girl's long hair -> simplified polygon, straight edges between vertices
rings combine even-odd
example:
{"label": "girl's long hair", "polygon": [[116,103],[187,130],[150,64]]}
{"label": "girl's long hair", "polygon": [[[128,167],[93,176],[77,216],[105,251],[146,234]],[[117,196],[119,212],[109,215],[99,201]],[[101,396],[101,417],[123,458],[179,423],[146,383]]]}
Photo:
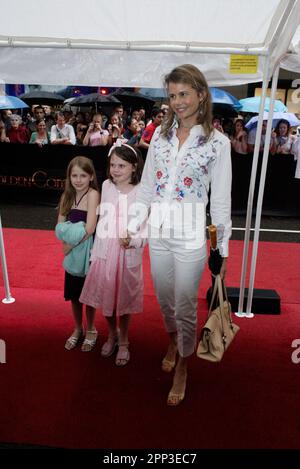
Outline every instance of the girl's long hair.
{"label": "girl's long hair", "polygon": [[67,170],[65,184],[65,188],[60,200],[59,207],[59,213],[64,216],[67,216],[70,211],[75,199],[76,192],[74,188],[71,183],[71,179],[70,177],[73,167],[77,166],[85,172],[94,178],[90,182],[90,187],[98,191],[99,190],[97,180],[97,178],[93,162],[88,158],[84,156],[77,156],[70,161]]}
{"label": "girl's long hair", "polygon": [[277,124],[275,130],[275,132],[277,136],[277,138],[280,134],[279,128],[281,124],[285,124],[287,128],[287,136],[289,135],[290,127],[290,122],[285,119],[281,119]]}
{"label": "girl's long hair", "polygon": [[[200,94],[202,95],[203,99],[199,108],[199,112],[197,118],[197,123],[203,126],[206,137],[209,138],[213,132],[212,119],[212,110],[211,97],[206,79],[200,70],[192,64],[184,64],[175,68],[168,74],[164,77],[164,85],[167,91],[170,83],[179,83],[188,84]],[[161,132],[163,136],[167,137],[169,131],[173,124],[175,114],[170,105],[169,104],[169,109],[166,117],[163,123]]]}
{"label": "girl's long hair", "polygon": [[237,133],[236,126],[236,125],[238,122],[241,123],[242,127],[242,130],[246,131],[245,124],[244,120],[239,118],[235,120],[233,127],[233,131],[232,136],[235,137]]}

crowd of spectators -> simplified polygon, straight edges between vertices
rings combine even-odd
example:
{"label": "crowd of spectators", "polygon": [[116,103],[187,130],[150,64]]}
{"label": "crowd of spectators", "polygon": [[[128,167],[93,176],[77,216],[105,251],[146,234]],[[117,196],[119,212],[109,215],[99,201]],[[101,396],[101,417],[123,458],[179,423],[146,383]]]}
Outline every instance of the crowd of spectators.
{"label": "crowd of spectators", "polygon": [[[66,105],[59,111],[53,112],[50,106],[42,105],[36,105],[32,107],[31,111],[22,117],[15,110],[7,110],[1,111],[0,122],[0,142],[23,143],[36,144],[40,146],[47,144],[95,146],[112,146],[118,139],[122,139],[132,145],[147,150],[156,127],[160,125],[165,115],[168,111],[168,105],[164,103],[159,107],[154,107],[148,116],[143,107],[135,108],[130,112],[124,109],[122,104],[114,107],[108,115],[98,112],[78,112],[74,114],[70,106]],[[236,118],[225,118],[221,116],[213,116],[213,126],[229,137],[234,152],[243,155],[253,152],[257,128],[253,127],[248,133],[245,125],[244,119],[241,115]],[[270,149],[270,154],[294,154],[296,159],[300,150],[300,142],[296,128],[291,128],[288,121],[282,119],[272,131]],[[266,120],[263,124],[260,146],[260,151],[264,149],[266,130]]]}
{"label": "crowd of spectators", "polygon": [[164,104],[161,108],[155,106],[147,117],[144,107],[133,109],[130,114],[119,104],[111,111],[109,115],[98,112],[78,112],[74,114],[68,104],[60,110],[53,112],[50,106],[35,105],[26,115],[20,116],[17,111],[7,110],[1,111],[0,120],[0,138],[1,142],[38,144],[40,147],[46,144],[63,145],[104,146],[110,146],[115,143],[117,139],[122,139],[133,145],[148,148],[152,136],[156,127],[160,125],[168,106]]}
{"label": "crowd of spectators", "polygon": [[[254,126],[248,131],[245,125],[244,119],[240,116],[235,119],[224,119],[220,116],[215,116],[213,120],[213,126],[220,131],[228,136],[231,142],[232,148],[234,152],[243,155],[245,155],[253,152],[254,150],[257,128],[257,126]],[[272,155],[277,154],[295,154],[296,149],[299,140],[297,128],[292,128],[287,120],[281,119],[273,130],[272,130],[270,142],[270,152]],[[262,127],[262,133],[260,143],[260,151],[263,151],[265,143],[267,121],[264,119]]]}

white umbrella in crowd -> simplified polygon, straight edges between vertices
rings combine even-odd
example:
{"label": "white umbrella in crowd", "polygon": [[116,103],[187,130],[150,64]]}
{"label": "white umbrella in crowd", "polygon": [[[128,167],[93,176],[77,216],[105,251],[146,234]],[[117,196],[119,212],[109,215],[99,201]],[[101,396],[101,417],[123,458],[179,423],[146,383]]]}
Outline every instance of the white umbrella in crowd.
{"label": "white umbrella in crowd", "polygon": [[[274,129],[280,120],[285,120],[289,123],[291,127],[298,126],[300,126],[300,121],[296,116],[295,114],[286,112],[274,112],[273,115],[272,125]],[[257,126],[258,118],[258,116],[254,116],[249,120],[245,126],[246,127],[248,131]],[[263,120],[267,120],[268,118],[268,112],[265,111],[263,116]]]}

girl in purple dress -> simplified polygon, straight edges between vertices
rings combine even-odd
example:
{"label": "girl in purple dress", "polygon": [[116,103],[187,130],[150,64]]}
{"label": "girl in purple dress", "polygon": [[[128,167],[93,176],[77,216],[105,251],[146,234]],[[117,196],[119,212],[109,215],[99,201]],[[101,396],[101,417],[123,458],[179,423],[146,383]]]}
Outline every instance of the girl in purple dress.
{"label": "girl in purple dress", "polygon": [[[81,241],[82,242],[94,234],[97,222],[97,208],[100,198],[94,166],[91,160],[83,156],[79,156],[72,159],[68,165],[65,185],[65,189],[61,197],[59,205],[59,209],[58,224],[69,220],[72,224],[81,221],[85,222],[85,228],[86,234]],[[65,272],[65,277],[64,296],[66,301],[70,299],[75,323],[74,331],[65,343],[65,348],[69,350],[73,349],[77,344],[80,338],[84,336],[82,320],[83,305],[79,301],[79,297],[84,283],[85,277],[78,277]],[[94,324],[95,312],[94,307],[86,306],[86,317],[87,325],[84,340],[81,349],[83,351],[91,351],[95,345],[98,334]],[[74,247],[63,242],[63,252],[66,257]]]}

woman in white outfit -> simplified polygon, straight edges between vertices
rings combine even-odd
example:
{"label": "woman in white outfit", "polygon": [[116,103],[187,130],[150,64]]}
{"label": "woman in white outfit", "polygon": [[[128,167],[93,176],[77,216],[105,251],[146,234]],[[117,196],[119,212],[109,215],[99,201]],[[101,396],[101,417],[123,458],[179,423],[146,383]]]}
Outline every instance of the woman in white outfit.
{"label": "woman in white outfit", "polygon": [[[168,94],[170,107],[162,125],[157,128],[152,139],[147,156],[137,200],[144,208],[136,219],[136,225],[129,226],[129,235],[133,235],[141,224],[146,212],[149,217],[149,243],[152,275],[157,296],[170,340],[166,355],[162,361],[162,370],[169,373],[175,368],[173,383],[167,399],[168,405],[177,405],[184,399],[186,384],[188,359],[195,350],[197,334],[197,303],[199,283],[206,261],[206,210],[209,188],[211,192],[210,199],[211,222],[218,227],[218,246],[221,254],[224,259],[221,274],[225,274],[228,251],[228,243],[231,232],[231,167],[230,142],[228,138],[212,127],[211,98],[206,81],[202,73],[192,65],[183,65],[177,67],[164,78]],[[176,365],[177,353],[179,357]]]}

